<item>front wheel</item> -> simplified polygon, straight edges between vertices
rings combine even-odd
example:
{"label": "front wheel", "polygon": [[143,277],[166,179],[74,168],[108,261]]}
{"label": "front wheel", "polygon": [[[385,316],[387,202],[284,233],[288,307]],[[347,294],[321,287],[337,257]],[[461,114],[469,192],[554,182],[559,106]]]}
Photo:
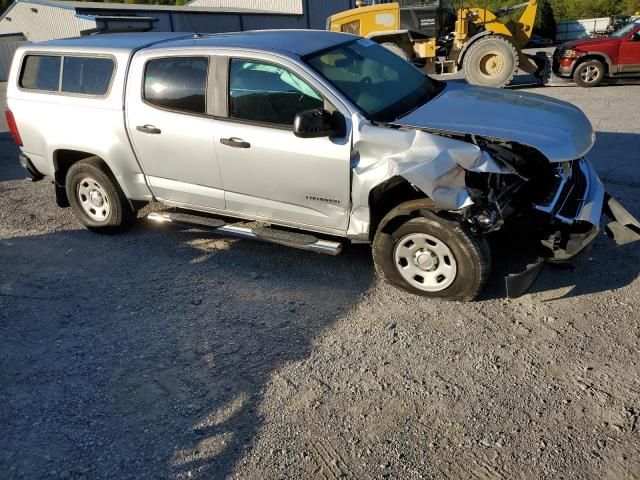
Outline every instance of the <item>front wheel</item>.
{"label": "front wheel", "polygon": [[373,244],[373,256],[377,271],[384,279],[393,285],[414,294],[451,300],[471,301],[475,299],[485,286],[491,267],[490,249],[485,238],[468,232],[466,228],[458,223],[440,218],[432,212],[422,210],[419,217],[410,218],[400,222],[387,221],[375,236]]}
{"label": "front wheel", "polygon": [[589,60],[577,66],[573,76],[575,83],[580,86],[586,88],[594,87],[598,85],[603,81],[605,74],[605,67],[603,63],[597,60]]}
{"label": "front wheel", "polygon": [[77,218],[89,229],[99,233],[113,233],[125,230],[132,226],[136,218],[136,213],[129,202],[112,174],[104,162],[99,157],[92,157],[80,161],[72,165],[66,175],[66,190],[71,208]]}

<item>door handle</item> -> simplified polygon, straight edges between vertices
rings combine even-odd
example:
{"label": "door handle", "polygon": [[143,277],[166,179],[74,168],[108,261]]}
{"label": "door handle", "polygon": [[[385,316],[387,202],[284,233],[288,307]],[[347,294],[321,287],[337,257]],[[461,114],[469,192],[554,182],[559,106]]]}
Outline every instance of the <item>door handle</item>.
{"label": "door handle", "polygon": [[234,137],[230,138],[225,139],[225,138],[220,139],[220,143],[235,148],[250,148],[250,143],[243,140],[239,138]]}
{"label": "door handle", "polygon": [[143,133],[152,134],[160,134],[161,130],[152,125],[147,124],[145,125],[136,127],[137,130]]}

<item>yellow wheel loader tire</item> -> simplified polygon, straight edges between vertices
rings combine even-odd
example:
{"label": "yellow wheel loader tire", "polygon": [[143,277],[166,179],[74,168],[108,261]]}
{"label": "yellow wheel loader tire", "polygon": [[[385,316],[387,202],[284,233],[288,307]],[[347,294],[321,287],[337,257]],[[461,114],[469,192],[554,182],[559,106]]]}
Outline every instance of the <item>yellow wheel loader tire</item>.
{"label": "yellow wheel loader tire", "polygon": [[470,46],[465,55],[463,64],[466,79],[469,84],[489,87],[502,88],[510,84],[517,72],[519,67],[518,51],[511,41],[504,37],[490,35],[480,39]]}
{"label": "yellow wheel loader tire", "polygon": [[381,44],[381,45],[390,51],[406,61],[410,62],[410,59],[405,50],[398,45],[394,43],[390,42],[385,42]]}

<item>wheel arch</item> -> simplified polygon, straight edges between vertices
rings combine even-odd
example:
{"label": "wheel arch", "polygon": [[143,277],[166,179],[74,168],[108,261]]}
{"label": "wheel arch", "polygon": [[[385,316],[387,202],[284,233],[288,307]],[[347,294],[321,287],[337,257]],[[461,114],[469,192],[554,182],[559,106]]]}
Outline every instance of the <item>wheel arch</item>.
{"label": "wheel arch", "polygon": [[571,72],[571,75],[573,75],[579,66],[587,61],[593,60],[597,60],[604,64],[605,68],[605,74],[608,75],[614,71],[614,66],[610,58],[606,53],[602,52],[587,52],[586,54],[580,57],[575,63]]}
{"label": "wheel arch", "polygon": [[393,43],[403,50],[409,58],[413,58],[414,54],[412,46],[413,42],[412,33],[408,30],[395,30],[391,31],[376,31],[370,33],[365,37],[379,44],[388,43]]}
{"label": "wheel arch", "polygon": [[88,158],[97,157],[104,163],[105,167],[112,176],[117,179],[116,173],[112,167],[102,156],[95,153],[83,150],[63,148],[58,148],[53,151],[52,156],[52,160],[54,171],[54,185],[56,198],[56,202],[61,208],[69,207],[69,200],[66,191],[66,177],[71,166],[79,162]]}
{"label": "wheel arch", "polygon": [[407,203],[407,207],[398,211],[400,217],[404,218],[407,217],[416,216],[419,212],[420,208],[434,208],[434,202],[429,197],[403,177],[398,175],[390,178],[372,188],[369,193],[370,224],[369,233],[369,239],[372,240],[379,228],[386,228],[392,219],[386,217],[390,212],[402,205]]}

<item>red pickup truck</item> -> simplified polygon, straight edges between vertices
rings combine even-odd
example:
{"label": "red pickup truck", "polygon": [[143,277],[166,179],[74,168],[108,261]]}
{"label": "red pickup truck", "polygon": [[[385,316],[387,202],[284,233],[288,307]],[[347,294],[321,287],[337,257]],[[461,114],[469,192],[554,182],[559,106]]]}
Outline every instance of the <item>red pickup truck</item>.
{"label": "red pickup truck", "polygon": [[598,85],[607,77],[640,77],[640,20],[636,20],[607,37],[592,39],[580,39],[564,43],[555,50],[553,60],[553,70],[556,75],[565,78],[573,78],[576,84],[583,87],[593,87]]}

